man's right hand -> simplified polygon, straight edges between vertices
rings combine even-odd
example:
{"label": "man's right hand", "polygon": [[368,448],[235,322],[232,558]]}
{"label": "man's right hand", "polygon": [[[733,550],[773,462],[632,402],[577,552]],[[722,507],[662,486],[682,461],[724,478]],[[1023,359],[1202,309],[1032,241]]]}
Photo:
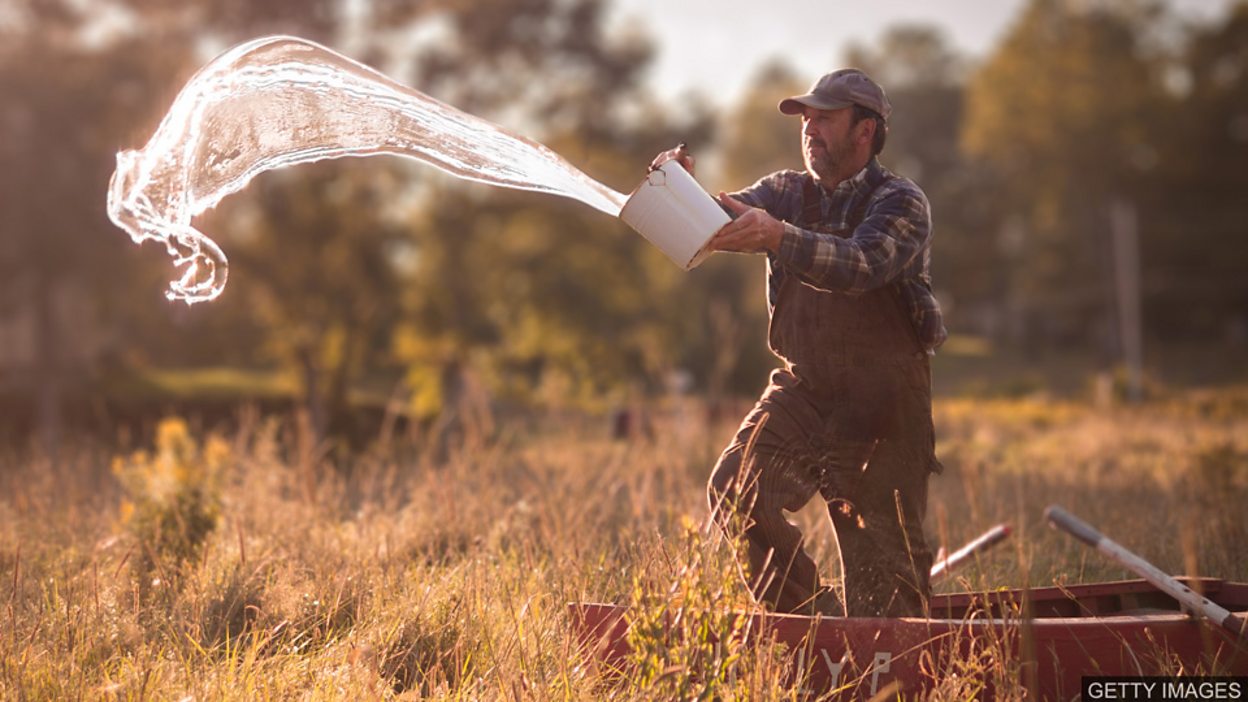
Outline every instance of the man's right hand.
{"label": "man's right hand", "polygon": [[649,169],[652,171],[658,168],[664,163],[671,160],[675,160],[681,164],[691,175],[694,174],[695,164],[695,159],[689,152],[686,144],[682,142],[677,147],[660,153],[652,162]]}

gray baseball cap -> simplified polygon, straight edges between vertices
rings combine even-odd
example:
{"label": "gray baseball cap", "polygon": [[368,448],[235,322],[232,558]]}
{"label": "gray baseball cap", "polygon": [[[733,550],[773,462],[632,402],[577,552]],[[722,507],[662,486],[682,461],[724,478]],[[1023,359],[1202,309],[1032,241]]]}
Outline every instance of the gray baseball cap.
{"label": "gray baseball cap", "polygon": [[814,83],[807,94],[786,98],[779,103],[779,110],[786,115],[795,115],[801,113],[804,107],[831,110],[840,109],[856,104],[874,111],[887,121],[892,108],[883,88],[859,69],[841,69],[823,76]]}

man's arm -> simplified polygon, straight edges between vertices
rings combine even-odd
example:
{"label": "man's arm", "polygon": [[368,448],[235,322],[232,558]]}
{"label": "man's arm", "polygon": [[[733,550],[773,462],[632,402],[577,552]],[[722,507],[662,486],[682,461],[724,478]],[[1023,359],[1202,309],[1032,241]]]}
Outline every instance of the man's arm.
{"label": "man's arm", "polygon": [[786,208],[800,207],[800,199],[794,202],[794,184],[798,179],[795,171],[779,171],[763,177],[748,187],[731,193],[719,192],[717,199],[733,217],[708,243],[710,250],[744,253],[773,253],[778,249],[785,222],[776,217]]}
{"label": "man's arm", "polygon": [[921,192],[910,188],[900,188],[879,196],[871,206],[865,219],[848,238],[814,232],[777,220],[761,210],[749,207],[721,194],[721,200],[738,215],[717,234],[710,245],[717,250],[774,254],[777,261],[805,282],[819,289],[859,294],[884,286],[896,280],[907,266],[929,245],[931,231],[929,205]]}
{"label": "man's arm", "polygon": [[777,219],[764,210],[750,205],[721,191],[717,198],[731,213],[733,220],[723,226],[708,243],[708,247],[712,250],[743,253],[775,253],[781,248],[782,238],[787,227],[792,226]]}

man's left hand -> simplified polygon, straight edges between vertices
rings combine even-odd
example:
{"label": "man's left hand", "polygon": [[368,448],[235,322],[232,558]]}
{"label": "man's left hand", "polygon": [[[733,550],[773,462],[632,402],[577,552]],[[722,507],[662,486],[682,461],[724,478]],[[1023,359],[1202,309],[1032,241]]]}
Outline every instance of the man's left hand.
{"label": "man's left hand", "polygon": [[708,244],[709,250],[746,253],[778,252],[785,225],[761,209],[752,207],[740,202],[721,192],[717,199],[734,214],[734,219],[722,227],[712,238]]}

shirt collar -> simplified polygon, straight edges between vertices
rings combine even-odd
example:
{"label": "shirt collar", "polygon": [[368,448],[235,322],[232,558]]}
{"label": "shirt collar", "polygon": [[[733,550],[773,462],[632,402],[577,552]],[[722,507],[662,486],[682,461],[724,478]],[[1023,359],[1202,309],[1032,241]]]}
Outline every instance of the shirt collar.
{"label": "shirt collar", "polygon": [[885,170],[876,157],[872,156],[868,163],[858,172],[853,176],[839,184],[835,189],[835,194],[859,194],[872,190],[885,176]]}
{"label": "shirt collar", "polygon": [[822,188],[818,188],[823,211],[826,214],[833,200],[848,206],[848,202],[861,195],[871,191],[883,180],[887,177],[887,172],[876,156],[872,156],[866,165],[854,175],[838,184],[831,194]]}

